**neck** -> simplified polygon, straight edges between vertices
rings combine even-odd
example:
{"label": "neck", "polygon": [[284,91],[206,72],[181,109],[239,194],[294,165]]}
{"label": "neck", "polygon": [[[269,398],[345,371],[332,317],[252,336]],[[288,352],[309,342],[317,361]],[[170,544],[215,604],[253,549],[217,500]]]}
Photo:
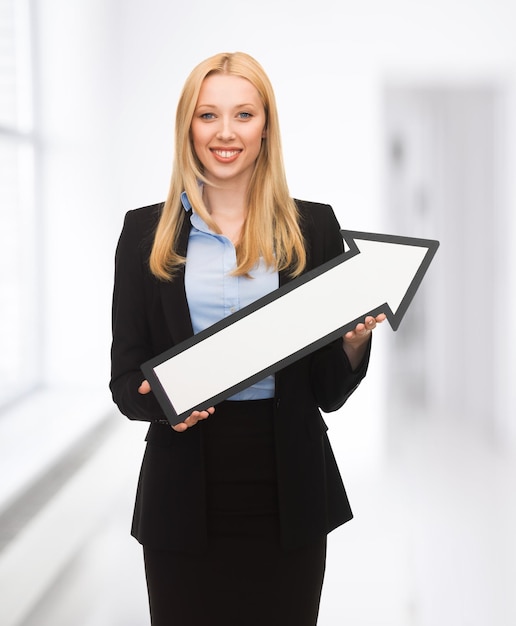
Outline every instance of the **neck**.
{"label": "neck", "polygon": [[217,188],[205,186],[203,190],[203,200],[209,212],[216,221],[217,215],[240,215],[245,217],[246,211],[246,189],[224,188]]}
{"label": "neck", "polygon": [[203,199],[207,209],[220,231],[236,244],[240,237],[242,228],[247,214],[246,199],[246,191],[242,190],[221,188],[216,188],[205,186],[203,192]]}

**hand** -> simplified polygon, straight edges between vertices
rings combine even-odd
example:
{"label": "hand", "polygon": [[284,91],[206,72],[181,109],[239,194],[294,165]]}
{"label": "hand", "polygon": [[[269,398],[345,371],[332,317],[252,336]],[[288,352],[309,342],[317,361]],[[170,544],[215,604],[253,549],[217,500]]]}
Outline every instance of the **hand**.
{"label": "hand", "polygon": [[176,432],[184,432],[189,428],[193,426],[199,421],[206,419],[215,412],[215,407],[209,407],[208,409],[201,411],[193,411],[190,416],[180,423],[172,427]]}
{"label": "hand", "polygon": [[[176,432],[183,432],[190,427],[195,425],[198,421],[203,420],[207,418],[214,413],[215,409],[213,406],[203,411],[193,411],[191,415],[182,422],[172,427]],[[148,394],[151,390],[151,386],[147,380],[143,380],[139,388],[138,387],[138,392],[143,395]]]}
{"label": "hand", "polygon": [[351,363],[352,369],[357,368],[365,353],[366,345],[372,332],[377,325],[381,323],[386,319],[386,315],[382,313],[375,317],[371,316],[366,317],[364,323],[358,323],[354,329],[346,333],[343,337],[343,347]]}
{"label": "hand", "polygon": [[358,323],[354,329],[346,333],[343,338],[345,344],[357,347],[365,343],[369,338],[369,336],[377,324],[381,323],[386,319],[386,315],[382,313],[375,317],[371,316],[366,317],[364,323]]}

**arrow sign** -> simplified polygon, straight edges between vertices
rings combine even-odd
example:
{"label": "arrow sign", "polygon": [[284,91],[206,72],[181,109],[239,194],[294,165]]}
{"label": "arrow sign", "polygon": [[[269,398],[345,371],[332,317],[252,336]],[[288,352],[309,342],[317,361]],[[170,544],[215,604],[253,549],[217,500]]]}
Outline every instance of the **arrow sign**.
{"label": "arrow sign", "polygon": [[142,369],[169,421],[174,425],[184,420],[193,410],[207,408],[328,343],[353,328],[368,315],[385,313],[392,328],[397,330],[439,246],[439,241],[352,231],[341,231],[345,242],[345,253],[307,273],[142,365]]}

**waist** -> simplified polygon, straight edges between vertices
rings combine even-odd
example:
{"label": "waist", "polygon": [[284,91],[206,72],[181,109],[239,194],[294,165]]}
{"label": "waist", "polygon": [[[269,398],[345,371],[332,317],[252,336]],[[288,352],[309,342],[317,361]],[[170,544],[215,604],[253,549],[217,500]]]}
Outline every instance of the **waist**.
{"label": "waist", "polygon": [[216,406],[214,414],[202,423],[204,444],[206,475],[208,481],[237,481],[275,480],[275,457],[273,413],[274,399],[262,400],[224,401]]}

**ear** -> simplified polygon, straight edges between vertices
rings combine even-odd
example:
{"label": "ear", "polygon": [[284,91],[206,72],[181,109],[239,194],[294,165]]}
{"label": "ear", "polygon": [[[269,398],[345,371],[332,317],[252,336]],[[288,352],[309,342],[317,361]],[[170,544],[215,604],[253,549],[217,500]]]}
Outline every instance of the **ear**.
{"label": "ear", "polygon": [[267,137],[267,128],[264,128],[262,132],[262,139],[268,138]]}

